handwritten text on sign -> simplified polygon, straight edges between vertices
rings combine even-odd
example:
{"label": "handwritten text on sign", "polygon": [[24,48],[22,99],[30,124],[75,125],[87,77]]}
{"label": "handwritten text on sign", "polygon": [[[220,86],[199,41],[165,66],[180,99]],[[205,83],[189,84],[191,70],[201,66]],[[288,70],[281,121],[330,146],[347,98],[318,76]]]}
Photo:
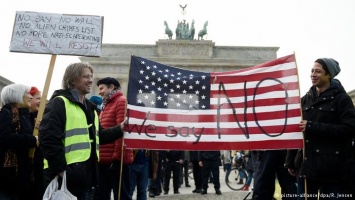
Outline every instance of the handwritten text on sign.
{"label": "handwritten text on sign", "polygon": [[58,54],[96,56],[100,56],[101,54],[103,17],[99,16],[81,15],[70,15],[21,11],[17,11],[16,15],[10,48],[10,51],[15,52],[37,53],[54,54]]}

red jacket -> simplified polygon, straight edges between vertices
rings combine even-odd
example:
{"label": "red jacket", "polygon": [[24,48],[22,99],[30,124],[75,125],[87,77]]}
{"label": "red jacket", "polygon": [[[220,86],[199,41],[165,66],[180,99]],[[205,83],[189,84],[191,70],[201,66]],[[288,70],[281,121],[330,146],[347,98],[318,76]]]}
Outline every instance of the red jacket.
{"label": "red jacket", "polygon": [[[115,126],[119,124],[125,120],[126,96],[125,98],[120,90],[110,97],[109,101],[106,104],[103,111],[100,114],[100,123],[103,128],[107,128]],[[110,144],[100,145],[100,159],[99,164],[111,164],[113,160],[121,160],[122,142],[122,138]],[[128,149],[124,151],[125,153],[125,160],[133,160],[133,154],[132,150]]]}

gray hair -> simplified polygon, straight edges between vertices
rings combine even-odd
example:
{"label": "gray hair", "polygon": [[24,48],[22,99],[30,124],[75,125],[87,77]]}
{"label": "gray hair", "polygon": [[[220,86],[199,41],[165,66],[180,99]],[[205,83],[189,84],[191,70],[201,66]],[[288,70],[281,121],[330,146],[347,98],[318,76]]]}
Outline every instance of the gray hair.
{"label": "gray hair", "polygon": [[90,64],[86,63],[73,63],[68,66],[65,71],[62,82],[62,88],[65,89],[72,89],[73,83],[76,79],[80,78],[82,70],[83,69],[88,67],[92,74],[93,72],[93,68]]}
{"label": "gray hair", "polygon": [[30,86],[28,86],[21,84],[11,84],[4,87],[1,92],[1,100],[4,105],[12,103],[23,103],[23,98],[26,93],[29,93],[30,89]]}

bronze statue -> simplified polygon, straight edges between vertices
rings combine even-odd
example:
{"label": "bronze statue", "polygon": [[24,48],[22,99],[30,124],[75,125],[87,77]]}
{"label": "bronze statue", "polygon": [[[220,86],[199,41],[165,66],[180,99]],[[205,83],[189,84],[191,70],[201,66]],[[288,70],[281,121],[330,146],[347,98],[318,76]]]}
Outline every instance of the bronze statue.
{"label": "bronze statue", "polygon": [[166,21],[164,21],[164,24],[166,28],[165,29],[165,34],[167,34],[169,39],[171,40],[172,38],[173,33],[169,27]]}
{"label": "bronze statue", "polygon": [[207,34],[207,30],[208,22],[207,20],[204,25],[202,30],[199,31],[198,36],[198,40],[201,40],[199,39],[203,40],[203,36]]}

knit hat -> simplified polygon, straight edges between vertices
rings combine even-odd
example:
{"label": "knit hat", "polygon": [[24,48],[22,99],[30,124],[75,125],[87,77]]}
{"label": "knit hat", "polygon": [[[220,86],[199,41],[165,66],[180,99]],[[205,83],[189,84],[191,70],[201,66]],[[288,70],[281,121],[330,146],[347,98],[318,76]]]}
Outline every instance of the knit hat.
{"label": "knit hat", "polygon": [[102,97],[100,96],[91,96],[89,100],[96,104],[97,105],[101,105],[102,103]]}
{"label": "knit hat", "polygon": [[327,68],[326,72],[327,71],[328,71],[331,77],[332,80],[335,76],[337,76],[341,70],[338,62],[335,60],[331,58],[320,58],[320,60],[325,61],[323,62],[327,65],[322,67]]}
{"label": "knit hat", "polygon": [[32,86],[29,92],[33,97],[37,92],[39,92],[38,88],[33,86],[33,88]]}

